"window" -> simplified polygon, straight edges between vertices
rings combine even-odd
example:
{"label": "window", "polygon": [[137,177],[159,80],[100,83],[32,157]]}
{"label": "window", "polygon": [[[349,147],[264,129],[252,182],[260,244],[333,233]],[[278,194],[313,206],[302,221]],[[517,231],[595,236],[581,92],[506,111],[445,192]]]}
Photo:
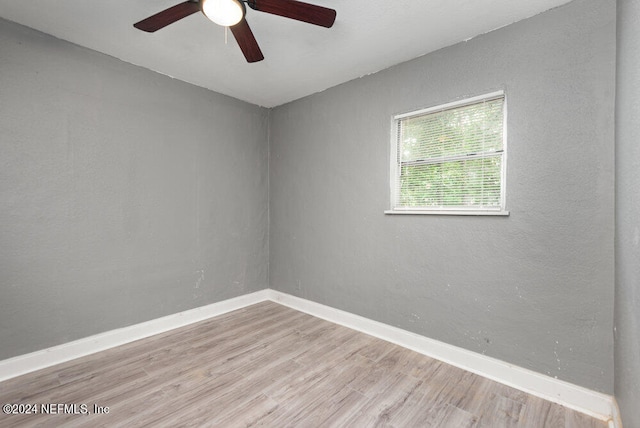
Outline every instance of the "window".
{"label": "window", "polygon": [[391,153],[391,209],[387,214],[443,214],[472,215],[508,215],[505,204],[506,139],[505,118],[506,114],[504,93],[500,91],[482,96],[395,116]]}

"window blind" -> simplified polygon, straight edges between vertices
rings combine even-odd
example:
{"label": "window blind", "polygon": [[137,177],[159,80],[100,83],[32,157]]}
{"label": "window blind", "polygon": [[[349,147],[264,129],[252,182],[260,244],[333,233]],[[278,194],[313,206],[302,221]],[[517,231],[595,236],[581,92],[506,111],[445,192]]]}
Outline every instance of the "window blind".
{"label": "window blind", "polygon": [[442,210],[502,210],[504,205],[504,95],[501,94],[440,109],[436,108],[397,117],[396,160],[393,206],[397,210],[407,209]]}

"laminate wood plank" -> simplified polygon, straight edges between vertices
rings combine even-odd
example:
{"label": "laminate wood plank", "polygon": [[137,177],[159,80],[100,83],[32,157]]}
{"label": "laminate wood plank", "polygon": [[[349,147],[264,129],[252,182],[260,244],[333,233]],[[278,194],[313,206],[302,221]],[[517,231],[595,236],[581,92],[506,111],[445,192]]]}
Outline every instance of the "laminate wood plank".
{"label": "laminate wood plank", "polygon": [[292,314],[284,314],[276,320],[268,321],[255,330],[252,335],[256,340],[261,341],[267,340],[270,343],[276,340],[280,337],[285,336],[291,333],[291,325],[298,325],[302,326],[314,324],[314,319],[306,314],[300,313],[294,313]]}
{"label": "laminate wood plank", "polygon": [[[316,321],[310,324],[296,326],[295,329],[299,331],[309,337],[314,338],[318,337],[329,331],[335,330],[340,327],[338,325],[325,320],[312,317]],[[306,315],[310,317],[310,315]]]}
{"label": "laminate wood plank", "polygon": [[[238,341],[236,341],[232,347],[234,352],[229,352],[231,348],[227,347],[220,349],[200,350],[200,354],[196,353],[193,357],[197,356],[210,364],[212,360],[211,355],[208,351],[217,355],[220,354],[224,361],[237,357],[239,352],[244,352],[246,355],[246,346],[238,346]],[[221,374],[219,372],[226,371],[231,372],[233,369],[221,370],[218,366],[211,370],[205,370],[206,365],[200,365],[201,368],[191,372],[204,380],[208,377]],[[163,375],[167,372],[170,372],[175,365],[179,366],[183,360],[179,360],[173,364],[171,364],[162,366],[162,373],[157,373],[153,372],[159,368],[157,364],[153,366],[152,370],[146,369],[156,374]],[[241,343],[245,345],[256,346],[251,337],[245,337]],[[185,357],[184,352],[180,357]]]}
{"label": "laminate wood plank", "polygon": [[0,403],[19,402],[29,402],[35,395],[51,389],[54,389],[60,385],[56,371],[44,369],[39,371],[10,379],[0,383],[2,387],[0,390]]}
{"label": "laminate wood plank", "polygon": [[[438,427],[449,427],[470,428],[474,428],[478,426],[478,417],[468,412],[450,404],[447,404],[444,408],[444,410],[436,420],[429,426]],[[495,428],[504,427],[501,424],[496,424],[492,426]]]}
{"label": "laminate wood plank", "polygon": [[377,338],[371,337],[369,343],[357,352],[361,355],[374,361],[378,361],[398,346],[386,341]]}
{"label": "laminate wood plank", "polygon": [[[195,401],[200,397],[206,397],[213,402],[234,388],[236,384],[242,380],[242,376],[236,373],[227,373],[206,380],[196,377],[183,377],[159,392],[154,392],[133,400],[127,406],[129,411],[124,419],[118,415],[118,422],[131,427],[144,426],[159,426],[160,421],[174,415],[183,417],[187,415],[191,418],[190,412],[192,408],[189,404]],[[117,406],[113,412],[123,413]]]}
{"label": "laminate wood plank", "polygon": [[58,388],[49,391],[45,394],[35,399],[38,401],[61,403],[74,403],[83,402],[85,397],[90,396],[96,396],[113,388],[116,388],[123,384],[146,378],[147,376],[143,369],[138,368],[136,369],[116,371],[107,375],[85,378],[75,382],[65,384]]}
{"label": "laminate wood plank", "polygon": [[325,418],[321,420],[317,426],[322,427],[348,427],[347,421],[353,417],[354,413],[357,414],[362,411],[367,402],[367,398],[358,392],[347,388],[344,390],[348,393],[340,400],[335,402],[328,412]]}
{"label": "laminate wood plank", "polygon": [[[266,399],[263,404],[267,404],[271,403],[270,411],[273,411],[278,404],[269,398],[260,393],[255,395],[255,391],[259,391],[266,383],[264,380],[253,385],[246,379],[240,379],[232,385],[228,385],[219,391],[214,395],[198,395],[187,401],[175,402],[180,409],[153,421],[153,425],[158,426],[172,426],[186,425],[196,427],[218,425],[214,422],[219,418],[224,418],[230,415],[236,409],[249,406],[251,402],[260,402]],[[217,403],[216,410],[212,413],[210,404],[212,399]],[[184,414],[189,414],[189,420],[184,422]]]}
{"label": "laminate wood plank", "polygon": [[565,411],[564,407],[555,405],[552,404],[549,408],[546,419],[544,421],[545,426],[551,427],[564,428],[565,426]]}
{"label": "laminate wood plank", "polygon": [[[380,416],[384,415],[384,419],[378,417],[378,421],[383,421],[389,425],[398,427],[411,426],[411,421],[418,417],[425,409],[424,405],[425,401],[425,381],[403,374],[398,374],[404,376],[413,381],[412,388],[403,392],[396,400],[386,405],[382,408],[378,408],[374,415],[377,413]],[[372,402],[379,402],[378,397],[373,397]]]}
{"label": "laminate wood plank", "polygon": [[275,385],[283,379],[293,375],[307,370],[305,366],[295,361],[296,357],[303,352],[303,348],[299,345],[304,345],[305,341],[297,341],[298,333],[296,332],[291,335],[290,341],[280,343],[281,346],[275,346],[265,350],[264,354],[252,361],[246,363],[242,368],[242,374],[249,379],[258,379],[265,377],[272,380],[272,385]]}
{"label": "laminate wood plank", "polygon": [[231,408],[227,411],[221,414],[217,414],[211,422],[216,426],[232,428],[244,428],[258,425],[264,418],[272,414],[281,407],[279,404],[270,398],[262,394],[260,394],[251,400],[236,407]]}
{"label": "laminate wood plank", "polygon": [[420,380],[424,383],[423,394],[417,404],[414,402],[401,415],[406,426],[422,426],[427,427],[436,426],[443,419],[443,415],[451,413],[450,406],[458,408],[461,403],[474,385],[477,379],[469,373],[463,372],[457,370],[453,371],[452,376],[448,376],[447,371],[448,367],[442,366],[439,370],[435,371],[432,378]]}
{"label": "laminate wood plank", "polygon": [[526,406],[522,402],[514,400],[505,396],[492,394],[492,396],[483,403],[484,410],[480,421],[480,425],[489,427],[493,424],[499,423],[501,427],[509,428],[521,426],[522,422],[522,415]]}
{"label": "laminate wood plank", "polygon": [[302,396],[306,396],[316,383],[324,379],[330,375],[329,371],[322,369],[310,369],[304,368],[304,370],[299,370],[286,377],[287,382],[281,382],[270,385],[264,389],[264,394],[279,402],[285,402],[296,399]]}
{"label": "laminate wood plank", "polygon": [[[546,421],[553,403],[534,396],[524,400],[525,404],[521,417],[522,427],[529,428],[551,426],[553,426],[546,423]],[[486,426],[486,422],[482,424]]]}
{"label": "laminate wood plank", "polygon": [[329,341],[315,339],[313,344],[305,351],[296,356],[294,360],[299,363],[306,366],[312,367],[316,365],[320,362],[324,364],[330,364],[337,360],[343,360],[349,355],[349,348],[342,346],[335,346]]}
{"label": "laminate wood plank", "polygon": [[[418,403],[424,395],[424,381],[397,371],[381,371],[373,370],[374,376],[365,378],[365,384],[360,381],[353,382],[349,385],[362,393],[367,398],[367,402],[348,423],[354,426],[387,425],[399,424],[398,426],[404,425],[403,421],[407,418],[406,410],[411,407],[409,403]],[[379,364],[374,363],[377,367]]]}
{"label": "laminate wood plank", "polygon": [[435,370],[430,378],[425,379],[426,389],[426,395],[432,405],[438,405],[444,403],[450,403],[458,407],[462,406],[472,396],[469,392],[481,387],[483,379],[475,374],[456,368],[445,365],[440,365],[439,369]]}
{"label": "laminate wood plank", "polygon": [[384,426],[393,427],[527,427],[606,428],[603,422],[384,341],[271,302],[264,302],[210,319],[0,383],[0,400],[10,403],[45,402],[85,403],[109,407],[109,414],[0,415],[0,427],[36,426],[95,427],[127,426],[320,427]]}
{"label": "laminate wood plank", "polygon": [[[268,345],[262,345],[258,344],[254,347],[260,347],[262,352],[252,353],[254,352],[243,352],[240,354],[234,354],[229,357],[227,349],[227,356],[224,360],[218,361],[207,358],[204,364],[213,366],[219,372],[232,372],[238,367],[243,366],[244,372],[244,365],[254,364],[262,359],[266,353],[264,352]],[[246,391],[253,389],[260,389],[260,383],[253,379],[248,383],[243,379],[238,379],[235,383],[224,390],[219,391],[220,399],[218,402],[220,408],[231,408],[239,404],[234,401],[234,393],[240,394],[237,398],[244,400],[246,395]],[[197,413],[196,415],[191,407],[198,407],[197,399],[193,400],[194,405],[183,409],[183,411],[189,411],[190,417],[198,421]],[[164,423],[170,423],[172,420],[163,414],[160,420]],[[266,379],[267,381],[264,386],[273,382],[271,379]],[[209,395],[206,400],[211,400],[213,396]],[[224,370],[219,369],[224,366]],[[294,363],[290,361],[289,365]]]}
{"label": "laminate wood plank", "polygon": [[[221,376],[216,367],[205,364],[195,366],[191,365],[179,366],[181,365],[170,366],[162,372],[155,372],[153,376],[131,382],[120,384],[117,388],[106,389],[94,396],[98,403],[106,403],[117,404],[122,402],[140,400],[149,400],[149,398],[145,393],[149,391],[167,390],[173,388],[176,381],[181,381],[185,379],[189,382],[193,380],[199,383],[208,382],[212,379]],[[237,374],[230,374],[237,378]]]}
{"label": "laminate wood plank", "polygon": [[345,400],[349,394],[351,390],[339,388],[327,388],[331,381],[331,376],[329,376],[311,386],[308,390],[306,397],[312,396],[316,399],[310,400],[304,396],[293,397],[284,403],[286,412],[281,415],[270,422],[268,426],[274,426],[278,427],[287,426],[295,427],[302,426],[319,427],[322,420],[326,419],[339,407],[345,404]]}
{"label": "laminate wood plank", "polygon": [[403,373],[416,378],[425,379],[429,378],[436,369],[440,366],[440,362],[434,359],[416,352],[405,352],[407,350],[398,346],[394,346],[379,362],[382,366],[386,367],[390,370],[397,370]]}

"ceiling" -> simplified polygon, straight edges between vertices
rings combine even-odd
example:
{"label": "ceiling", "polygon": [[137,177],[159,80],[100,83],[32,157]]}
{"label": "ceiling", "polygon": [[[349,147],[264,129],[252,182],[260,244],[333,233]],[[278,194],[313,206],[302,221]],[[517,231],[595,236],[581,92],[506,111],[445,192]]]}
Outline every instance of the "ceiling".
{"label": "ceiling", "polygon": [[566,3],[571,0],[305,0],[311,3],[335,9],[338,14],[334,26],[329,29],[247,9],[247,19],[265,57],[264,61],[247,64],[230,31],[225,45],[225,30],[198,13],[190,16],[154,33],[146,33],[134,28],[132,24],[183,0],[106,0],[98,1],[76,0],[0,0],[0,17],[16,22],[74,43],[199,86],[265,107],[273,107],[383,69],[512,23]]}

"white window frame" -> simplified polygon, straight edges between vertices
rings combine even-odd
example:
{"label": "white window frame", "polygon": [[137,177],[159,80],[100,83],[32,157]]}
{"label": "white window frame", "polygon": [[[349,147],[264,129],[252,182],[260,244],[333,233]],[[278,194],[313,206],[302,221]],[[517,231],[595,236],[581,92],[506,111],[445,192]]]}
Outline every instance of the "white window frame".
{"label": "white window frame", "polygon": [[[508,216],[509,212],[506,208],[506,176],[507,154],[507,100],[504,90],[493,92],[444,104],[396,115],[392,117],[391,130],[390,159],[390,209],[383,213],[388,214],[416,214],[439,215],[475,215]],[[399,175],[398,144],[398,128],[401,120],[413,117],[473,104],[498,98],[504,98],[503,113],[503,149],[501,167],[501,184],[500,207],[479,209],[475,207],[466,208],[434,207],[425,208],[409,207],[396,207]]]}

